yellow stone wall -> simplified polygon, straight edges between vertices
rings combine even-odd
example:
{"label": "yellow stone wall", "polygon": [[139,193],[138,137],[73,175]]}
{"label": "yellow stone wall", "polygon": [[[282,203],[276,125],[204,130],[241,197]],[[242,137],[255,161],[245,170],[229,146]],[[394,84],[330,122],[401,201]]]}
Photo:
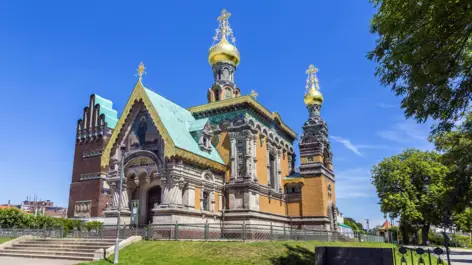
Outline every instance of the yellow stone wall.
{"label": "yellow stone wall", "polygon": [[[288,160],[288,153],[283,151],[280,157],[281,163],[280,161],[281,171],[281,182],[288,174],[288,169],[289,165]],[[283,184],[284,183],[281,183],[281,187]]]}
{"label": "yellow stone wall", "polygon": [[199,188],[195,188],[195,208],[196,210],[200,210],[200,195],[201,189]]}
{"label": "yellow stone wall", "polygon": [[216,192],[214,194],[215,205],[214,203],[215,206],[214,211],[217,212],[219,211],[219,194],[220,193]]}
{"label": "yellow stone wall", "polygon": [[292,216],[296,217],[303,216],[302,213],[302,201],[298,201],[294,202],[289,202],[287,206],[288,206],[287,212],[288,214],[288,216]]}
{"label": "yellow stone wall", "polygon": [[262,145],[258,134],[257,138],[258,138],[256,145],[256,160],[257,158],[256,173],[258,178],[258,182],[261,184],[267,185],[268,184],[268,180],[267,175],[268,177],[267,166],[267,148],[266,139],[264,138]]}
{"label": "yellow stone wall", "polygon": [[304,181],[304,185],[302,188],[302,201],[306,203],[303,204],[303,216],[327,216],[327,189],[322,188],[325,186],[324,180],[326,178],[322,176],[306,177],[305,175]]}
{"label": "yellow stone wall", "polygon": [[259,199],[260,205],[260,211],[263,212],[269,213],[282,215],[286,215],[286,203],[277,199],[273,198],[270,199],[270,202],[268,197],[260,195]]}

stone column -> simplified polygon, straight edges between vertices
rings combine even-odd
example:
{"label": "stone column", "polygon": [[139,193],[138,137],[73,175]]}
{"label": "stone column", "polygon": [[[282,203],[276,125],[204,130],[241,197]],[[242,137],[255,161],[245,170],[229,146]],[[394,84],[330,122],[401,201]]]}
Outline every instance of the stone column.
{"label": "stone column", "polygon": [[293,172],[292,163],[292,155],[287,149],[287,153],[288,167],[288,174],[291,174],[292,170]]}
{"label": "stone column", "polygon": [[[178,176],[174,175],[170,175],[172,176],[167,177],[165,182],[163,186],[164,186],[164,188],[160,190],[163,191],[162,196],[162,202],[160,206],[161,208],[176,207],[182,207],[182,190],[184,182],[183,179]],[[162,180],[164,178],[161,178],[161,182]]]}
{"label": "stone column", "polygon": [[253,147],[253,138],[252,134],[250,130],[244,130],[244,152],[243,156],[244,161],[243,162],[245,166],[246,171],[243,178],[253,180],[253,174],[254,176],[253,169],[252,165],[253,163],[253,157],[252,153]]}
{"label": "stone column", "polygon": [[235,180],[237,177],[237,157],[236,138],[236,133],[232,132],[229,133],[230,141],[230,180]]}
{"label": "stone column", "polygon": [[253,174],[252,176],[254,181],[257,182],[258,182],[257,173],[257,138],[258,138],[257,134],[255,134],[253,135],[252,144],[252,151],[253,169]]}
{"label": "stone column", "polygon": [[280,164],[281,156],[281,150],[278,146],[276,152],[276,171],[276,184],[274,187],[276,191],[280,191],[281,189],[281,162]]}
{"label": "stone column", "polygon": [[271,183],[271,177],[270,179],[271,173],[271,168],[272,166],[270,160],[270,156],[271,152],[270,151],[272,147],[271,143],[268,141],[269,139],[268,137],[266,140],[267,153],[266,158],[267,156],[267,175],[268,183],[269,185],[273,185],[273,183]]}
{"label": "stone column", "polygon": [[183,195],[182,203],[183,205],[184,206],[188,208],[195,208],[195,188],[194,186],[189,184]]}
{"label": "stone column", "polygon": [[209,208],[211,209],[209,209],[211,212],[215,212],[215,193],[214,188],[210,193],[209,191],[210,201],[210,206]]}

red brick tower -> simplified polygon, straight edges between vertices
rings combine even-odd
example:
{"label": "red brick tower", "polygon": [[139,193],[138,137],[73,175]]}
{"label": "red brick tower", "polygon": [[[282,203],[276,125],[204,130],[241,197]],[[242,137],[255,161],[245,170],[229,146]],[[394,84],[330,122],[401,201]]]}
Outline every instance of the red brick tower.
{"label": "red brick tower", "polygon": [[101,167],[101,155],[114,128],[117,122],[117,112],[112,107],[112,102],[93,93],[90,97],[89,106],[84,108],[82,119],[78,120],[72,178],[72,182],[70,186],[68,213],[69,218],[77,217],[81,218],[96,217],[100,217],[108,200],[107,189],[107,185],[105,180],[106,172],[102,172]]}

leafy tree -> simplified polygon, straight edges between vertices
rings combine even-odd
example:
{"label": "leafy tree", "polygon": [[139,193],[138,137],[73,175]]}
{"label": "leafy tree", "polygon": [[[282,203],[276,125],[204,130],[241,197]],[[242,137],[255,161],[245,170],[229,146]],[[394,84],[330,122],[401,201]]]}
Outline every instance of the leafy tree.
{"label": "leafy tree", "polygon": [[11,228],[15,227],[19,228],[24,226],[24,213],[20,209],[12,207],[8,207],[10,208],[1,209],[0,212],[0,227],[3,228]]}
{"label": "leafy tree", "polygon": [[[381,212],[388,213],[401,217],[402,226],[409,225],[422,225],[422,235],[428,235],[430,226],[441,223],[444,210],[444,199],[446,192],[444,185],[444,180],[448,172],[448,168],[440,162],[440,155],[434,152],[426,152],[415,149],[407,149],[403,153],[385,159],[373,167],[372,172],[372,183],[376,188],[380,200]],[[425,237],[422,244],[427,242]]]}
{"label": "leafy tree", "polygon": [[470,203],[472,200],[471,176],[472,178],[472,112],[470,112],[462,123],[453,130],[449,132],[443,132],[437,135],[434,139],[435,145],[438,151],[442,152],[442,162],[449,167],[450,171],[448,176],[446,179],[446,186],[450,187],[450,193],[448,196],[448,206],[449,213],[454,212],[462,213],[466,207],[471,207]]}
{"label": "leafy tree", "polygon": [[429,0],[415,1],[393,0],[369,0],[378,9],[371,22],[371,32],[379,35],[375,49],[368,53],[368,58],[378,63],[376,74],[383,85],[391,87],[397,96],[402,96],[402,106],[407,117],[414,117],[420,122],[424,122],[431,117],[439,122],[438,131],[451,129],[454,123],[470,108],[472,97],[472,5],[470,1],[460,0]]}
{"label": "leafy tree", "polygon": [[472,233],[472,209],[468,207],[462,212],[454,214],[453,219],[454,223],[459,230],[470,233],[471,231]]}

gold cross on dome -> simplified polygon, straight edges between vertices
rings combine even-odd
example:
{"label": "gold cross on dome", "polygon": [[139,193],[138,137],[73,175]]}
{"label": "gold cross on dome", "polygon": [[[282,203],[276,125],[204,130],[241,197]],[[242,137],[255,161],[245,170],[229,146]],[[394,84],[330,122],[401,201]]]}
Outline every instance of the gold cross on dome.
{"label": "gold cross on dome", "polygon": [[257,98],[258,94],[255,90],[252,90],[250,94],[250,96],[252,96],[255,100]]}
{"label": "gold cross on dome", "polygon": [[137,72],[138,75],[140,80],[142,79],[142,76],[146,74],[145,70],[145,66],[144,66],[143,62],[141,62],[138,67]]}
{"label": "gold cross on dome", "polygon": [[219,21],[227,20],[231,15],[231,13],[226,11],[226,9],[223,9],[221,15],[216,19]]}
{"label": "gold cross on dome", "polygon": [[312,63],[306,71],[307,76],[306,85],[306,91],[307,93],[309,89],[313,88],[319,90],[319,86],[318,81],[316,74],[318,71],[318,70]]}
{"label": "gold cross on dome", "polygon": [[309,75],[313,73],[317,73],[318,71],[318,69],[314,67],[314,66],[312,63],[310,66],[309,64],[309,68],[306,70],[306,74],[310,74]]}

